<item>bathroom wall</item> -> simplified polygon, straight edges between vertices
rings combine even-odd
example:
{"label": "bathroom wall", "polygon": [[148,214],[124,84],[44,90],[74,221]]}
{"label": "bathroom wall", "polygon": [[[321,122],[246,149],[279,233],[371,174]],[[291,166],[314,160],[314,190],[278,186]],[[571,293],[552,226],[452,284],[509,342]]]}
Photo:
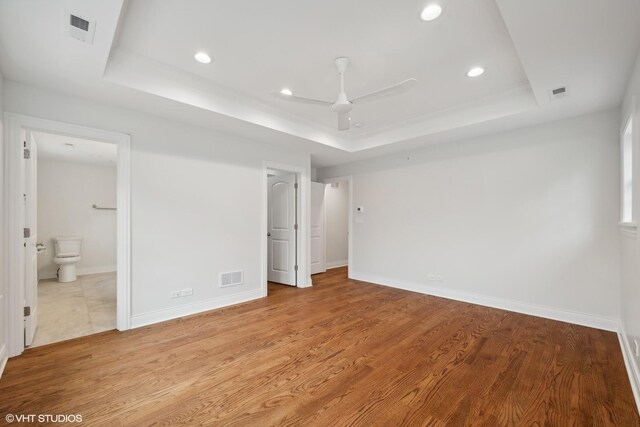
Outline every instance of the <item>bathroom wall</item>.
{"label": "bathroom wall", "polygon": [[326,267],[331,268],[343,266],[347,265],[348,261],[348,203],[349,199],[348,182],[339,182],[337,188],[327,184],[325,191],[325,208],[326,230]]}
{"label": "bathroom wall", "polygon": [[53,237],[58,236],[78,235],[83,238],[80,261],[77,266],[79,274],[88,274],[115,271],[116,265],[117,228],[115,211],[93,209],[92,205],[116,207],[116,166],[74,162],[55,159],[40,158],[38,160],[38,240],[44,242],[47,248],[47,253],[41,253],[38,258],[39,279],[55,277],[58,266],[53,261],[55,251]]}

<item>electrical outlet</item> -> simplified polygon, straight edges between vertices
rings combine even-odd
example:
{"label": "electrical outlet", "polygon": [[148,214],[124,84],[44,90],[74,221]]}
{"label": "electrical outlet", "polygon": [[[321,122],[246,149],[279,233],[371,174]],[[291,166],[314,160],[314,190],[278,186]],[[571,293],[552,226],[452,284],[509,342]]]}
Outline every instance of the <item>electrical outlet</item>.
{"label": "electrical outlet", "polygon": [[187,288],[181,290],[173,291],[169,294],[171,298],[176,298],[193,295],[193,289],[191,288]]}
{"label": "electrical outlet", "polygon": [[637,339],[634,339],[635,349],[635,355],[636,357],[640,357],[640,345]]}
{"label": "electrical outlet", "polygon": [[427,276],[427,280],[429,281],[440,282],[444,281],[444,276],[433,274],[428,274]]}

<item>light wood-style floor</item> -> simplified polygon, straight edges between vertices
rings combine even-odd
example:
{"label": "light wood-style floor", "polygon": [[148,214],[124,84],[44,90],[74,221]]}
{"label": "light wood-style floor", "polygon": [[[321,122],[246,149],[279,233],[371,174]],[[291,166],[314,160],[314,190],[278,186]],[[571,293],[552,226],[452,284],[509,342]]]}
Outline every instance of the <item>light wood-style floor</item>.
{"label": "light wood-style floor", "polygon": [[640,424],[616,335],[612,333],[349,280],[343,268],[315,277],[313,288],[299,289],[270,284],[269,298],[122,333],[108,332],[32,349],[9,361],[0,384],[0,420],[7,414],[81,414],[86,425],[104,425],[199,424],[245,426],[418,425],[636,426]]}

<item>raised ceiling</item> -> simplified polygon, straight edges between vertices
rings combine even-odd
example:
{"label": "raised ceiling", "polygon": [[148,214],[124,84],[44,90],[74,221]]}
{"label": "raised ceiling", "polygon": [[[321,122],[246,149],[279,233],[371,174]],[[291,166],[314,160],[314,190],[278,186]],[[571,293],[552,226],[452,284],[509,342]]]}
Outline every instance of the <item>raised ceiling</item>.
{"label": "raised ceiling", "polygon": [[[424,144],[448,141],[618,106],[640,45],[640,0],[576,0],[523,2],[514,0],[406,0],[397,1],[331,0],[304,3],[298,0],[134,0],[3,0],[0,4],[0,68],[5,78],[137,109],[263,141],[296,145],[310,152],[315,166],[324,166],[376,155],[395,153]],[[355,107],[351,116],[364,126],[344,132],[336,130],[336,118],[329,108],[289,103],[271,95],[286,86],[299,95],[332,100],[338,93],[338,77],[332,60],[339,55],[352,59],[346,75],[346,92],[351,98],[411,77],[419,81],[411,92]],[[96,21],[94,44],[84,44],[66,36],[62,30],[65,9]],[[431,23],[420,20],[420,10],[433,1],[443,6],[442,16]],[[465,72],[477,64],[487,69],[483,76],[470,80]],[[206,51],[214,60],[206,66],[193,60],[196,51]],[[552,102],[549,90],[566,85],[568,95]]]}
{"label": "raised ceiling", "polygon": [[[346,74],[346,92],[352,98],[412,77],[418,80],[418,85],[407,93],[355,107],[351,114],[353,121],[362,123],[364,127],[351,129],[349,136],[371,133],[403,122],[507,92],[529,84],[496,4],[494,0],[447,0],[443,15],[431,23],[419,19],[423,1],[326,0],[318,2],[288,0],[260,1],[248,0],[222,1],[138,0],[128,5],[116,47],[203,78],[265,104],[308,120],[314,124],[332,129],[336,127],[336,117],[330,108],[289,102],[272,96],[272,92],[288,86],[297,94],[334,101],[338,93],[338,76],[333,60],[344,55],[352,60]],[[192,60],[196,51],[206,51],[213,59],[212,64],[204,65]],[[465,74],[475,65],[482,65],[488,72],[480,78],[470,79]]]}

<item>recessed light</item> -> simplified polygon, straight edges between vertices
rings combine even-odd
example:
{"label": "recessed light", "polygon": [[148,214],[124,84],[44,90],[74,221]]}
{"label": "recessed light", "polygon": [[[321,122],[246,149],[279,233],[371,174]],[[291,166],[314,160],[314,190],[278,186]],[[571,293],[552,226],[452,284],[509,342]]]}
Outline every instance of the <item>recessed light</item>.
{"label": "recessed light", "polygon": [[436,19],[441,15],[442,11],[442,7],[438,4],[434,4],[429,5],[424,8],[420,16],[422,20],[427,21],[432,21]]}
{"label": "recessed light", "polygon": [[467,76],[473,78],[473,77],[477,77],[483,74],[485,70],[481,67],[474,67],[467,72]]}
{"label": "recessed light", "polygon": [[279,92],[283,95],[288,96],[292,96],[293,94],[293,92],[288,88],[284,88]]}
{"label": "recessed light", "polygon": [[211,58],[207,53],[203,52],[199,52],[195,54],[194,57],[196,60],[197,61],[204,64],[208,64],[211,62]]}
{"label": "recessed light", "polygon": [[356,128],[359,128],[363,126],[363,124],[359,122],[357,122],[352,125]]}

